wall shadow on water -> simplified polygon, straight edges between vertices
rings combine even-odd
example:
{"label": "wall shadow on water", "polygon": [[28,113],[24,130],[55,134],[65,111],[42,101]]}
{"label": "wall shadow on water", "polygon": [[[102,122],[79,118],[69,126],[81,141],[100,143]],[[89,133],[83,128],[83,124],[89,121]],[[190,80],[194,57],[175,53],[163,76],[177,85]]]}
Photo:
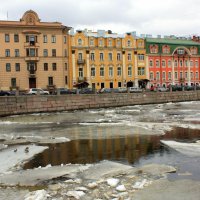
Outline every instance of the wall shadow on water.
{"label": "wall shadow on water", "polygon": [[160,144],[160,139],[168,140],[172,140],[188,142],[194,141],[200,138],[200,130],[194,130],[186,128],[175,128],[174,130],[166,132],[166,134],[162,136],[136,135],[120,136],[110,139],[91,139],[73,140],[69,142],[57,144],[49,144],[49,148],[43,152],[37,155],[29,162],[24,165],[24,169],[29,169],[41,166],[43,167],[49,164],[53,166],[62,164],[66,164],[70,163],[74,164],[78,164],[95,163],[102,160],[109,160],[118,161],[124,163],[133,164],[138,161],[141,157],[154,155],[153,154],[158,152],[161,156],[167,153],[171,153],[169,149]]}

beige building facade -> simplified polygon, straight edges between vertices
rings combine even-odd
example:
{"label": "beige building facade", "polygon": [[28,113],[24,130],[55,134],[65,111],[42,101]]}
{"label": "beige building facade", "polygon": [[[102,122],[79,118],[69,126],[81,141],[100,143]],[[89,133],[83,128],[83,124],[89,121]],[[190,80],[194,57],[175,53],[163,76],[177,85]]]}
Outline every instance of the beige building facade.
{"label": "beige building facade", "polygon": [[16,90],[14,89],[24,90],[36,87],[53,90],[56,87],[68,87],[69,78],[68,77],[69,70],[68,69],[68,51],[69,47],[68,36],[69,27],[64,26],[58,22],[42,22],[34,11],[30,10],[25,12],[20,21],[0,21],[0,49],[1,47],[0,56],[0,90]]}
{"label": "beige building facade", "polygon": [[95,32],[87,30],[77,30],[76,32],[70,27],[65,26],[58,22],[42,22],[35,11],[29,10],[22,17],[19,21],[0,21],[0,90],[26,90],[30,88],[39,88],[48,89],[52,91],[58,88],[73,88],[80,84],[85,82],[89,84],[88,87],[97,89],[104,88],[112,88],[125,87],[140,86],[144,84],[143,80],[147,80],[149,75],[146,66],[146,52],[144,39],[136,37],[135,33],[118,34],[103,30],[99,30]]}

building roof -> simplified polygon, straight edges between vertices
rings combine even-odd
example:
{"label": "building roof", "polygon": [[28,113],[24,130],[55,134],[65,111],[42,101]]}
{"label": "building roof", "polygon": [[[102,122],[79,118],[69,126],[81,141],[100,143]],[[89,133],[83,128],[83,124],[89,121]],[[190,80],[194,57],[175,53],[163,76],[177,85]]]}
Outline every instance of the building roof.
{"label": "building roof", "polygon": [[146,38],[146,42],[151,43],[165,44],[169,44],[184,45],[196,45],[200,46],[200,43],[190,40],[183,39],[179,39],[163,38]]}

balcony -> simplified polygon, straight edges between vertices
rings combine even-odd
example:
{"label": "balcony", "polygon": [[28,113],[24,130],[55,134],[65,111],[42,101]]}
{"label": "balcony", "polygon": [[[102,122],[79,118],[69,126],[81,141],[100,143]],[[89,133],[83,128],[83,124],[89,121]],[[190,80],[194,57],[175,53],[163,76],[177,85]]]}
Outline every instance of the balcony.
{"label": "balcony", "polygon": [[27,56],[29,57],[25,57],[25,61],[29,62],[30,61],[39,61],[39,57],[37,56]]}
{"label": "balcony", "polygon": [[34,42],[35,43],[27,42],[25,44],[24,42],[24,47],[27,48],[28,47],[35,48],[39,48],[40,47],[39,44],[40,43]]}
{"label": "balcony", "polygon": [[78,77],[78,82],[80,82],[78,83],[83,82],[87,80],[86,77]]}
{"label": "balcony", "polygon": [[84,66],[85,62],[85,59],[78,59],[77,62],[77,64],[83,64]]}

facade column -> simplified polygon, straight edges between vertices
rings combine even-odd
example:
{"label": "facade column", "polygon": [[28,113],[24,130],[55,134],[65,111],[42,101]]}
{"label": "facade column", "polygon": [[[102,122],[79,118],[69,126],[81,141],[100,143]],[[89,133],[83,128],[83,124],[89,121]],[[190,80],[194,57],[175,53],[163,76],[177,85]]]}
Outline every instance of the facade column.
{"label": "facade column", "polygon": [[188,67],[188,85],[191,86],[191,78],[190,65],[190,60],[189,58]]}
{"label": "facade column", "polygon": [[122,73],[122,86],[124,87],[126,83],[126,64],[125,51],[122,51],[123,59]]}
{"label": "facade column", "polygon": [[77,82],[76,77],[76,66],[75,62],[76,64],[75,59],[75,50],[72,50],[72,70],[73,68],[72,73],[73,81],[72,79],[73,83],[72,81],[72,86],[75,85],[73,84]]}
{"label": "facade column", "polygon": [[175,78],[174,65],[174,59],[172,59],[172,85],[175,85]]}
{"label": "facade column", "polygon": [[134,54],[134,73],[135,71],[134,76],[134,86],[137,87],[138,87],[138,72],[137,68],[138,70],[137,62],[138,64],[137,57],[137,51],[135,51]]}
{"label": "facade column", "polygon": [[86,60],[87,74],[86,75],[87,81],[89,84],[90,86],[91,84],[91,80],[90,71],[89,58],[90,60],[89,55],[89,50],[86,50]]}
{"label": "facade column", "polygon": [[[147,55],[146,57],[145,69],[146,73],[146,79],[150,80],[149,67],[149,60]],[[150,81],[148,81],[147,86],[147,88],[150,88]]]}

